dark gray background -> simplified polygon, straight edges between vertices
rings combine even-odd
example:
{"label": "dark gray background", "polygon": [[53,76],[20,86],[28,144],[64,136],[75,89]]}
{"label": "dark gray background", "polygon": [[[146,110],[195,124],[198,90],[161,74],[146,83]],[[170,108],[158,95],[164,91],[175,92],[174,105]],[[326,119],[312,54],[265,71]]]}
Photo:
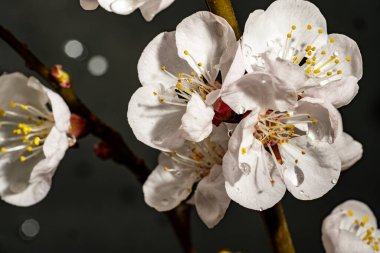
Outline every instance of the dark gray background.
{"label": "dark gray background", "polygon": [[[112,163],[98,160],[92,153],[93,138],[88,138],[80,142],[81,149],[69,151],[54,177],[53,186],[47,198],[42,202],[30,208],[19,208],[0,202],[0,253],[24,252],[35,253],[53,252],[57,253],[114,252],[180,252],[180,248],[165,216],[146,206],[140,186],[128,170]],[[152,169],[155,164],[157,152],[138,142],[133,135],[126,119],[127,105],[132,93],[139,87],[136,65],[141,52],[150,40],[162,31],[173,30],[182,19],[197,11],[206,9],[203,0],[176,0],[172,6],[160,14],[150,23],[145,22],[138,11],[128,17],[109,13],[100,8],[92,13],[81,9],[77,0],[0,0],[0,23],[8,27],[20,38],[48,65],[62,63],[71,74],[76,90],[85,103],[102,118],[121,132],[130,145],[140,156],[144,157]],[[378,112],[380,91],[379,72],[379,19],[380,4],[378,0],[322,0],[313,2],[318,5],[327,19],[329,31],[346,34],[358,42],[364,58],[364,77],[360,82],[360,93],[350,105],[342,109],[346,131],[362,142],[365,150],[364,158],[354,167],[343,175],[336,187],[321,199],[308,202],[299,201],[287,193],[284,202],[289,224],[298,252],[318,253],[323,251],[320,238],[321,221],[335,206],[347,199],[354,198],[367,202],[380,216],[379,185],[379,116]],[[223,221],[213,230],[206,229],[194,212],[192,222],[194,243],[199,252],[215,252],[223,246],[244,252],[270,253],[264,228],[257,213],[232,203]],[[109,71],[103,77],[92,77],[87,70],[87,60],[79,61],[68,58],[62,50],[64,42],[72,38],[77,39],[86,44],[90,55],[102,54],[109,60]],[[19,57],[4,43],[0,41],[0,71],[20,71],[30,74]],[[265,8],[273,1],[257,0],[234,0],[234,5],[242,28],[250,12],[258,8]],[[37,237],[30,241],[21,240],[18,227],[29,217],[39,221],[41,230]]]}

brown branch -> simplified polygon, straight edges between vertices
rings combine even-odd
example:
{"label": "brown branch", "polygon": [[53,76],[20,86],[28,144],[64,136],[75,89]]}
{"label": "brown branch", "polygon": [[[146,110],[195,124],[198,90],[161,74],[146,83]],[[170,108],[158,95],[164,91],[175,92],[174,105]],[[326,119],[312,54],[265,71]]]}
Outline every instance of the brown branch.
{"label": "brown branch", "polygon": [[[284,212],[281,201],[272,208],[261,212],[261,216],[263,221],[266,226],[272,245],[273,251],[275,253],[296,253],[294,248]],[[229,23],[235,32],[236,37],[238,40],[241,36],[241,32],[230,0],[205,0],[211,12],[220,16],[226,19]]]}
{"label": "brown branch", "polygon": [[[77,96],[72,88],[62,88],[60,82],[52,76],[50,69],[45,65],[28,49],[27,45],[21,42],[9,31],[0,25],[0,38],[4,40],[10,47],[14,49],[25,62],[27,67],[37,73],[48,82],[51,87],[62,96],[68,105],[71,112],[76,114],[87,120],[88,128],[89,132],[93,135],[109,145],[112,149],[111,155],[110,159],[117,163],[125,166],[131,170],[131,171],[142,185],[149,175],[150,171],[142,159],[136,156],[124,141],[121,135],[102,121],[93,113],[87,108]],[[191,243],[189,215],[189,211],[183,212],[189,208],[183,204],[176,209],[165,213],[168,217],[181,243],[183,249],[185,253],[190,253],[194,252]]]}
{"label": "brown branch", "polygon": [[233,7],[230,0],[206,0],[206,3],[210,11],[219,16],[224,18],[230,24],[234,31],[237,39],[241,38],[241,33],[239,25],[237,20],[235,14]]}
{"label": "brown branch", "polygon": [[274,253],[295,253],[295,251],[290,234],[287,223],[282,204],[280,202],[271,208],[262,212],[261,211],[261,216],[264,223],[266,225],[267,231],[271,241],[273,250]]}

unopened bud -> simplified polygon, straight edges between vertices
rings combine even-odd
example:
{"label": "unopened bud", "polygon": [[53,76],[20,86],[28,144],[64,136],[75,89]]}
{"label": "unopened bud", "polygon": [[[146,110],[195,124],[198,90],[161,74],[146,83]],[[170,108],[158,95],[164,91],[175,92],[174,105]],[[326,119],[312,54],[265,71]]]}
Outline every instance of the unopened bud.
{"label": "unopened bud", "polygon": [[71,81],[70,77],[68,73],[64,71],[61,65],[54,65],[52,68],[50,73],[53,78],[59,83],[62,88],[70,88],[71,86]]}

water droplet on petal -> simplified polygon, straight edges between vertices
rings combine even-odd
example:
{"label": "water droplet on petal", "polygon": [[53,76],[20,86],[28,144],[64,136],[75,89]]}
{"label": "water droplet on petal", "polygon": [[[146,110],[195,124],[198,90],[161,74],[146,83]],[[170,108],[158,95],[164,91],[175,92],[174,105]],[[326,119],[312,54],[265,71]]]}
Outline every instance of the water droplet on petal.
{"label": "water droplet on petal", "polygon": [[249,164],[245,163],[241,163],[240,166],[240,168],[244,175],[249,175],[251,171],[251,168]]}
{"label": "water droplet on petal", "polygon": [[243,107],[240,107],[238,110],[238,114],[244,114],[246,111],[247,110]]}
{"label": "water droplet on petal", "polygon": [[264,208],[260,207],[259,211],[263,211],[263,209]]}
{"label": "water droplet on petal", "polygon": [[331,182],[332,184],[336,184],[337,183],[337,179],[333,179]]}
{"label": "water droplet on petal", "polygon": [[39,233],[40,229],[39,222],[33,219],[28,219],[23,222],[20,228],[20,235],[23,239],[28,240],[32,239]]}
{"label": "water droplet on petal", "polygon": [[264,79],[262,79],[261,83],[265,84],[267,81]]}
{"label": "water droplet on petal", "polygon": [[302,190],[300,190],[300,194],[304,194],[306,193]]}
{"label": "water droplet on petal", "polygon": [[335,57],[339,56],[339,52],[338,51],[334,51],[333,55],[334,53],[334,56],[337,56]]}

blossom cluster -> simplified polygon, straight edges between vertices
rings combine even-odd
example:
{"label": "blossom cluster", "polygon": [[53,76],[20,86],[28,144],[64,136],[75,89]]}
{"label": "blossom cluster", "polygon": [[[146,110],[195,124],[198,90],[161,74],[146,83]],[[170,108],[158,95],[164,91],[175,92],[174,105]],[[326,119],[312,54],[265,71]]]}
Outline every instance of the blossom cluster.
{"label": "blossom cluster", "polygon": [[142,86],[132,95],[128,110],[128,121],[136,137],[145,144],[162,151],[158,165],[149,177],[143,188],[146,203],[159,211],[166,211],[172,209],[184,201],[194,203],[200,217],[208,227],[213,227],[222,219],[231,200],[247,208],[261,211],[272,207],[282,199],[287,190],[295,197],[301,200],[319,199],[337,184],[341,171],[350,167],[362,157],[362,146],[343,130],[342,120],[338,108],[349,104],[358,92],[358,82],[362,76],[362,58],[357,44],[347,36],[327,33],[326,21],[316,6],[305,0],[277,0],[266,10],[256,10],[248,17],[242,38],[238,40],[227,21],[209,12],[198,12],[184,19],[173,32],[162,32],[150,42],[143,52],[138,64],[138,74]]}

